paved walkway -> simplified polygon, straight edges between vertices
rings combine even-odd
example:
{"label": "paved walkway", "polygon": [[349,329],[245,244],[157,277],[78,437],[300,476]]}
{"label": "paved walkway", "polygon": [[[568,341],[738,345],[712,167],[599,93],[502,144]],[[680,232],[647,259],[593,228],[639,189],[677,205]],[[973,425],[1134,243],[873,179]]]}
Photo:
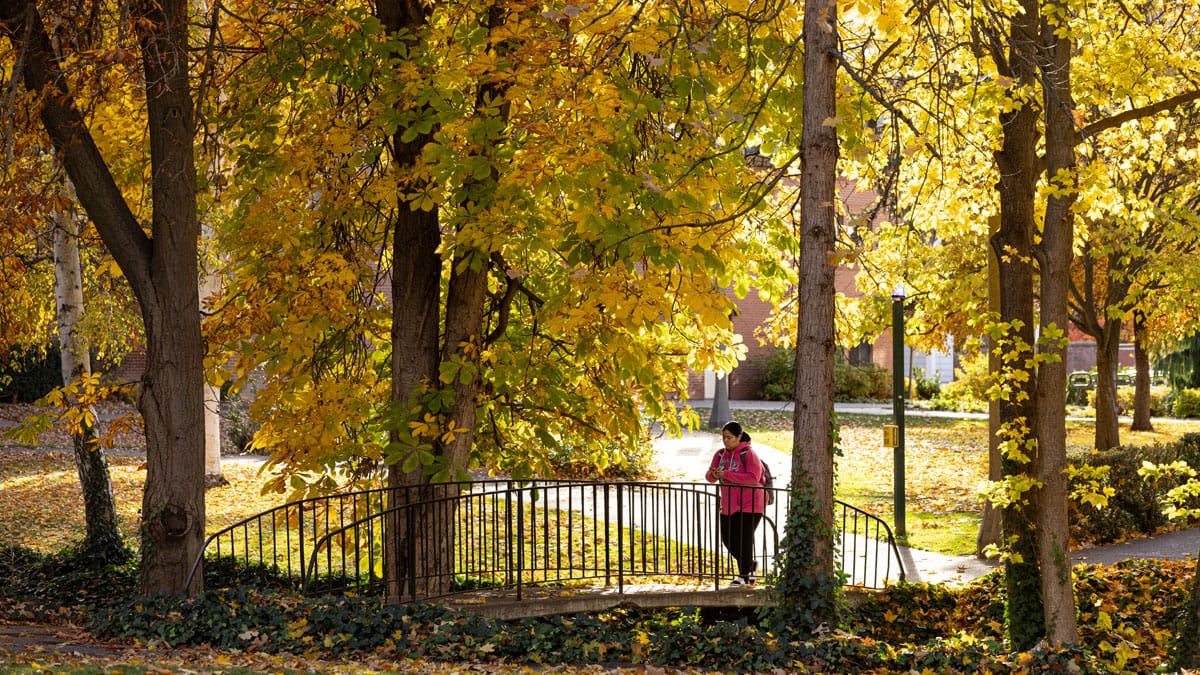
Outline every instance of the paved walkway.
{"label": "paved walkway", "polygon": [[[1104,546],[1073,551],[1073,561],[1093,564],[1111,564],[1132,558],[1183,560],[1195,557],[1200,548],[1200,527]],[[690,480],[701,481],[713,453],[721,447],[720,434],[713,431],[697,430],[676,438],[664,436],[656,440],[656,461],[665,480]],[[999,565],[994,561],[982,560],[974,555],[952,556],[900,546],[908,581],[957,584],[966,583],[995,569]],[[755,441],[755,451],[771,466],[775,476],[788,476],[791,464],[790,454]],[[892,412],[890,405],[837,403],[835,407],[838,412],[890,416]],[[732,401],[730,409],[791,410],[791,402],[749,401]],[[908,410],[905,415],[920,416],[976,416],[975,414]],[[710,408],[711,403],[707,401],[692,401],[694,409]]]}

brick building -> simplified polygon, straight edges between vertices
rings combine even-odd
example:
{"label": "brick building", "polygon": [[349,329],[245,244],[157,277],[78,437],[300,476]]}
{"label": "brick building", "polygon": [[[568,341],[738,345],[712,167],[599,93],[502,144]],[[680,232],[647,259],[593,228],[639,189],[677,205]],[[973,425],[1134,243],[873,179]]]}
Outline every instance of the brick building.
{"label": "brick building", "polygon": [[[734,400],[754,400],[762,397],[763,375],[762,361],[776,350],[776,346],[761,344],[756,332],[770,314],[772,307],[752,292],[738,302],[739,314],[733,318],[734,331],[741,336],[747,348],[747,356],[729,376],[729,399]],[[851,350],[848,356],[851,363],[874,363],[890,371],[892,359],[892,342],[891,331],[887,330],[872,343],[862,345]],[[838,187],[846,213],[862,213],[875,203],[877,195],[870,191],[857,191],[849,181],[841,181]],[[704,373],[690,373],[688,393],[690,399],[709,399],[713,397],[716,380],[715,374],[709,371]],[[855,283],[857,268],[852,265],[842,265],[835,270],[834,291],[847,297],[861,297]],[[953,378],[953,356],[944,357],[947,366],[925,369],[930,375],[937,371],[944,378]],[[927,355],[908,354],[905,361]]]}

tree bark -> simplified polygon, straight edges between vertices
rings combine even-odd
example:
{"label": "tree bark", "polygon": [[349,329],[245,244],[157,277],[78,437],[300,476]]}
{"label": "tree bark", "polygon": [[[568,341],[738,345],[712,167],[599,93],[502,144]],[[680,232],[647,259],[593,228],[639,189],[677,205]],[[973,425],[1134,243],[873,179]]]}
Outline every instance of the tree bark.
{"label": "tree bark", "polygon": [[1151,418],[1151,379],[1149,355],[1146,349],[1146,343],[1148,339],[1144,312],[1135,309],[1134,316],[1135,387],[1133,418],[1130,430],[1137,431],[1153,431],[1153,426]]}
{"label": "tree bark", "polygon": [[142,586],[144,592],[195,593],[202,588],[202,574],[193,577],[193,588],[185,587],[191,563],[199,556],[203,543],[205,516],[204,487],[204,453],[203,342],[201,336],[197,261],[199,230],[196,202],[196,177],[194,159],[194,125],[187,55],[188,33],[187,0],[145,0],[135,5],[134,17],[142,19],[141,49],[146,78],[151,164],[153,238],[146,261],[149,273],[144,293],[139,295],[147,337],[147,366],[138,401],[147,432],[147,476],[142,509]]}
{"label": "tree bark", "polygon": [[133,290],[141,309],[147,340],[147,366],[138,400],[146,431],[147,473],[142,509],[142,590],[144,594],[196,592],[202,588],[202,574],[187,585],[188,574],[201,549],[204,533],[202,348],[198,308],[196,186],[193,149],[193,114],[188,80],[187,47],[187,6],[185,0],[162,0],[159,4],[136,3],[131,14],[139,28],[145,78],[151,157],[152,237],[147,235],[124,199],[74,103],[37,6],[32,0],[0,0],[0,26],[21,57],[21,76],[27,90],[44,94],[40,115],[81,202]]}
{"label": "tree bark", "polygon": [[[794,497],[790,501],[784,541],[792,541],[785,556],[784,596],[780,601],[812,630],[821,623],[835,621],[837,584],[828,582],[836,576],[833,558],[833,375],[835,358],[834,319],[834,268],[831,262],[836,240],[836,180],[838,157],[836,126],[829,121],[836,118],[837,36],[837,4],[830,0],[819,0],[805,4],[803,34],[805,47],[801,163],[800,243],[793,451],[790,482]],[[809,554],[794,561],[786,558],[800,556],[801,550]]]}
{"label": "tree bark", "polygon": [[[1030,455],[1037,450],[1034,445],[1038,411],[1034,404],[1037,380],[1031,361],[1034,345],[1032,240],[1035,224],[1036,147],[1038,138],[1036,107],[1025,98],[1018,105],[1000,115],[1003,131],[1000,149],[995,152],[1000,210],[1000,228],[990,241],[999,263],[1001,322],[1008,326],[1001,346],[1009,371],[1022,370],[1027,377],[1008,379],[1008,396],[999,403],[1002,432],[1011,448],[1004,454],[1003,467],[1006,478],[1030,475],[1033,469],[1016,451]],[[1009,546],[1005,567],[1008,602],[1008,631],[1013,650],[1030,650],[1044,635],[1044,617],[1035,533],[1036,512],[1028,493],[1006,505],[1002,519],[1003,534]],[[1040,33],[1040,9],[1037,0],[1022,0],[1023,11],[1012,17],[1008,33],[1008,56],[995,55],[1002,74],[1012,79],[1014,86],[1029,87],[1037,85],[1037,37]]]}
{"label": "tree bark", "polygon": [[[220,389],[206,382],[204,386],[204,437],[205,459],[205,487],[215,487],[229,484],[222,470],[222,446],[220,404]],[[201,284],[201,300],[220,291],[220,280],[215,275],[205,272]],[[202,227],[205,239],[212,238],[207,227]]]}
{"label": "tree bark", "polygon": [[[1003,458],[1000,446],[1000,409],[998,400],[990,399],[988,409],[988,480],[993,484],[1004,479]],[[976,543],[976,557],[985,558],[988,548],[993,545],[999,546],[1002,542],[1002,522],[1003,510],[994,505],[989,501],[985,501]],[[994,250],[988,250],[988,310],[999,315],[999,279],[998,260]],[[989,340],[988,357],[988,368],[989,376],[996,377],[1002,368],[999,345],[993,340]],[[990,235],[995,236],[999,227],[998,217],[993,217],[989,223]]]}
{"label": "tree bark", "polygon": [[[85,421],[79,429],[72,431],[72,445],[84,503],[85,526],[84,553],[90,558],[114,562],[124,561],[129,555],[122,542],[107,458],[98,439],[97,426]],[[62,377],[68,385],[92,374],[87,340],[76,330],[84,312],[81,262],[78,240],[78,223],[72,214],[56,211],[54,217],[55,288]],[[95,420],[95,411],[89,408],[90,418]]]}
{"label": "tree bark", "polygon": [[1119,446],[1119,423],[1117,393],[1117,385],[1121,324],[1120,320],[1106,319],[1096,337],[1097,343],[1096,353],[1097,379],[1095,394],[1095,422],[1094,445],[1097,450],[1107,450]]}
{"label": "tree bark", "polygon": [[1048,181],[1060,188],[1048,197],[1040,246],[1036,251],[1040,269],[1040,335],[1039,354],[1046,357],[1038,362],[1036,400],[1036,427],[1037,451],[1034,456],[1033,473],[1041,484],[1035,495],[1037,545],[1046,638],[1057,645],[1078,643],[1070,547],[1066,438],[1067,336],[1069,329],[1068,301],[1073,254],[1074,226],[1072,210],[1077,194],[1074,184],[1076,172],[1074,102],[1071,87],[1071,39],[1060,34],[1056,16],[1066,16],[1060,12],[1051,12],[1042,23],[1043,60],[1042,75],[1044,125],[1046,130],[1045,159]]}
{"label": "tree bark", "polygon": [[[404,471],[403,463],[411,449],[405,442],[405,425],[410,416],[421,407],[420,396],[427,386],[435,386],[438,377],[442,258],[438,252],[441,239],[437,210],[419,210],[402,195],[398,196],[393,227],[392,313],[391,398],[397,419],[390,434],[391,444],[402,449],[399,454],[388,458],[388,483],[392,497],[390,506],[396,510],[421,499],[411,488],[421,485],[425,474],[421,469]],[[411,525],[422,519],[410,510],[396,511],[386,524],[390,534],[385,537],[385,572],[389,598],[420,597],[427,590],[416,588],[416,578],[427,576],[427,572],[417,570],[416,528]],[[419,35],[428,22],[433,7],[422,2],[399,0],[377,0],[376,14],[386,29],[394,35]],[[422,150],[433,139],[433,130],[406,141],[401,139],[405,129],[399,128],[392,135],[390,148],[395,169],[403,174],[412,171],[420,161]],[[411,180],[403,186],[407,192],[421,191],[423,182]]]}

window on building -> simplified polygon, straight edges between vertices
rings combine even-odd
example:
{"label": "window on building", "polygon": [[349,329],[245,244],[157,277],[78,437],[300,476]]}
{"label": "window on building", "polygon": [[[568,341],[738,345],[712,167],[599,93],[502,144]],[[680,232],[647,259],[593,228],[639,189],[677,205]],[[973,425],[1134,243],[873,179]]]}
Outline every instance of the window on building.
{"label": "window on building", "polygon": [[858,366],[870,365],[873,361],[873,357],[872,344],[868,342],[863,342],[848,351],[848,360],[851,365]]}

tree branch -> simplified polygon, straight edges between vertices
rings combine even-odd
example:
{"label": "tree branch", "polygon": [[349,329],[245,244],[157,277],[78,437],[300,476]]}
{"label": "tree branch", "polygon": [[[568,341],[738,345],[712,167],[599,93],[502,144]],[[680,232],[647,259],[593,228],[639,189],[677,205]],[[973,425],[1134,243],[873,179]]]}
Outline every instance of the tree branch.
{"label": "tree branch", "polygon": [[[908,117],[891,102],[887,100],[878,90],[865,80],[847,60],[841,50],[834,50],[833,54],[842,67],[858,85],[876,101],[894,115],[910,129],[916,137],[920,138],[924,136]],[[928,142],[924,142],[925,146],[936,159],[941,160],[940,153]]]}
{"label": "tree branch", "polygon": [[1095,122],[1083,127],[1080,131],[1080,140],[1086,139],[1106,130],[1118,127],[1128,121],[1144,118],[1160,112],[1166,111],[1192,101],[1200,99],[1200,90],[1192,90],[1149,105],[1138,108],[1133,108]]}
{"label": "tree branch", "polygon": [[66,84],[67,78],[58,65],[42,18],[33,0],[0,0],[0,30],[19,54],[18,61],[26,90],[42,93],[41,119],[76,190],[78,198],[95,225],[109,251],[117,261],[137,295],[144,297],[152,293],[150,268],[151,244],[125,200],[85,123]]}

